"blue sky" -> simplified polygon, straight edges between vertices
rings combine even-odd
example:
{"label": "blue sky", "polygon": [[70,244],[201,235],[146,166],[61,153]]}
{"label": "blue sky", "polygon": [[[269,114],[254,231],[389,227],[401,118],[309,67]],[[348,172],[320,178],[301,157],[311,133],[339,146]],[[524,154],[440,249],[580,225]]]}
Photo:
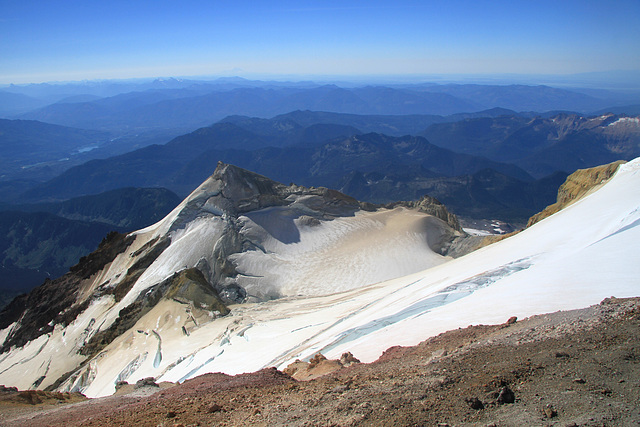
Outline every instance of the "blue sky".
{"label": "blue sky", "polygon": [[563,74],[615,70],[640,70],[640,0],[603,2],[599,1],[374,1],[200,1],[94,0],[68,1],[0,0],[0,84],[111,78],[212,75],[269,76],[318,76],[518,73],[523,74]]}

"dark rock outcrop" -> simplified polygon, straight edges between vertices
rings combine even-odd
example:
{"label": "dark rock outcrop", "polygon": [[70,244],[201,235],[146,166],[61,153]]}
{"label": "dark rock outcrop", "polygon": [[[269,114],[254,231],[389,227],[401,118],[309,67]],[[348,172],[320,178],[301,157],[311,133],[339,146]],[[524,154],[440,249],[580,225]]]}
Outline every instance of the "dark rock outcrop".
{"label": "dark rock outcrop", "polygon": [[499,391],[496,401],[500,404],[505,404],[514,403],[515,401],[515,394],[509,387],[505,386]]}
{"label": "dark rock outcrop", "polygon": [[81,299],[80,294],[83,281],[99,271],[132,243],[133,238],[114,232],[105,237],[96,251],[80,259],[79,263],[71,268],[70,272],[55,280],[46,280],[44,284],[35,289],[27,295],[23,295],[18,297],[0,312],[0,329],[5,329],[14,322],[18,322],[16,326],[9,334],[0,348],[0,353],[4,353],[14,346],[20,346],[40,336],[51,332],[56,324],[66,325],[73,321],[88,305],[89,299]]}
{"label": "dark rock outcrop", "polygon": [[95,355],[120,335],[135,325],[135,323],[158,304],[161,299],[172,299],[183,304],[189,304],[193,309],[210,311],[219,316],[227,315],[230,311],[221,300],[217,293],[199,270],[195,268],[190,268],[176,273],[168,279],[139,295],[136,301],[120,311],[118,317],[110,327],[95,334],[83,347],[79,352],[84,355],[91,356]]}
{"label": "dark rock outcrop", "polygon": [[474,397],[472,398],[466,398],[465,400],[469,407],[476,410],[480,410],[484,409],[484,405],[478,398]]}

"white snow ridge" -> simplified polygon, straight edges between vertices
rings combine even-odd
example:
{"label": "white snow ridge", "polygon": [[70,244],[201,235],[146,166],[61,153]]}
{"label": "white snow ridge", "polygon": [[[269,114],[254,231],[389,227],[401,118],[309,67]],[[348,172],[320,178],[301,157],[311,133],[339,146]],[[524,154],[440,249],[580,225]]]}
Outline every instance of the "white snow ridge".
{"label": "white snow ridge", "polygon": [[[640,295],[640,264],[637,252],[640,235],[640,158],[622,165],[610,181],[584,198],[514,236],[453,260],[434,252],[443,236],[455,233],[441,220],[407,207],[366,211],[342,207],[329,217],[319,217],[317,207],[325,196],[298,192],[292,187],[284,188],[286,204],[261,201],[250,208],[237,207],[256,200],[251,194],[262,181],[248,182],[233,195],[209,179],[164,220],[134,234],[135,241],[84,286],[92,296],[88,305],[69,325],[56,325],[54,330],[0,355],[0,383],[26,389],[43,377],[38,388],[48,387],[70,370],[75,372],[58,383],[59,390],[78,390],[91,397],[113,394],[116,382],[155,377],[157,381],[180,381],[209,372],[242,373],[276,365],[280,370],[296,359],[308,359],[318,352],[335,359],[348,350],[365,363],[375,360],[390,346],[416,344],[436,334],[472,324],[502,323],[512,316],[525,317],[540,313],[584,307],[610,296],[627,297]],[[89,359],[77,352],[94,335],[115,323],[120,311],[151,292],[181,269],[200,268],[208,280],[218,280],[222,289],[245,289],[245,303],[232,304],[226,317],[206,307],[198,307],[177,297],[160,299],[130,327]],[[119,301],[112,293],[95,291],[118,286],[137,261],[163,238],[171,240]],[[222,245],[232,241],[243,248],[223,255],[229,264],[221,267]],[[6,340],[19,321],[0,332],[0,340]],[[232,207],[227,202],[235,197],[243,203]],[[221,274],[233,264],[233,274]]]}

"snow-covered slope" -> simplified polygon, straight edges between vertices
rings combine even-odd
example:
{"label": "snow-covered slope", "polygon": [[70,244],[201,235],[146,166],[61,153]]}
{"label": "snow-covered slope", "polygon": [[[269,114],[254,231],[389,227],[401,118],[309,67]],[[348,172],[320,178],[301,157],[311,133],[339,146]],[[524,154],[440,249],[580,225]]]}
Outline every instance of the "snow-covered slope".
{"label": "snow-covered slope", "polygon": [[[53,386],[82,391],[91,396],[112,393],[117,381],[134,380],[143,372],[147,376],[176,375],[186,369],[183,361],[198,353],[200,357],[212,357],[198,351],[214,342],[223,343],[233,325],[243,323],[236,318],[253,302],[324,295],[349,290],[423,270],[443,263],[450,259],[433,251],[460,234],[441,219],[424,213],[430,202],[425,199],[421,210],[399,206],[387,209],[360,204],[355,200],[332,190],[283,185],[233,166],[220,164],[213,175],[159,223],[121,239],[113,238],[70,274],[39,289],[24,308],[15,303],[7,313],[16,319],[0,332],[0,342],[5,350],[0,356],[0,383],[15,385],[22,389]],[[233,308],[230,317],[223,303],[244,302]],[[450,214],[441,206],[433,206],[449,222]]]}
{"label": "snow-covered slope", "polygon": [[[232,305],[230,315],[213,319],[211,313],[186,304],[177,299],[163,299],[64,382],[61,389],[80,389],[90,397],[111,394],[118,380],[132,382],[151,375],[159,381],[180,381],[209,372],[241,373],[271,366],[282,368],[296,359],[306,359],[319,352],[334,359],[347,350],[363,361],[372,361],[391,345],[413,345],[439,332],[472,324],[504,322],[511,316],[523,317],[541,313],[587,306],[610,296],[623,297],[640,295],[640,259],[637,252],[640,239],[640,158],[621,166],[615,176],[598,190],[514,236],[460,258],[384,282],[352,285],[359,263],[365,263],[366,270],[378,268],[366,263],[375,252],[382,251],[373,264],[384,263],[384,258],[398,252],[409,264],[412,250],[403,247],[421,239],[425,218],[416,218],[417,212],[406,210],[355,213],[349,226],[336,219],[321,226],[332,238],[296,226],[301,235],[288,244],[285,237],[272,241],[261,236],[266,249],[238,261],[239,268],[246,277],[271,275],[292,284],[278,288],[285,296],[274,300]],[[0,357],[0,383],[28,387],[36,378],[66,372],[56,358],[68,358],[78,365],[82,358],[74,353],[94,326],[109,316],[115,303],[107,297],[94,299],[87,310],[68,327],[60,328]],[[313,253],[326,257],[322,263],[312,266],[309,278],[314,284],[309,291],[294,285],[305,276],[295,271],[307,264],[296,264],[294,244],[303,245],[301,257],[313,265]],[[261,216],[270,211],[260,210],[257,215],[246,215],[247,232],[260,234],[271,227]],[[191,219],[182,236],[193,233],[207,241],[212,238]],[[344,259],[365,245],[366,251],[352,263]],[[323,279],[330,290],[343,292],[322,294]],[[389,231],[376,241],[374,230]],[[138,234],[158,232],[162,224]],[[392,267],[379,267],[386,273],[398,273]],[[423,253],[426,258],[433,259],[433,254]],[[62,372],[50,375],[52,368]],[[273,255],[279,249],[282,257]]]}

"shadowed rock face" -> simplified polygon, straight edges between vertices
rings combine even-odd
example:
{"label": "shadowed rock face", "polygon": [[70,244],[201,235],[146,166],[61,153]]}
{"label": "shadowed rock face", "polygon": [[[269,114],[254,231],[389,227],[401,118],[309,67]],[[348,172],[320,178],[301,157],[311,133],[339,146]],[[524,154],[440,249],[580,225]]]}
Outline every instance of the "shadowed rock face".
{"label": "shadowed rock face", "polygon": [[134,326],[139,319],[157,305],[161,299],[171,299],[184,304],[190,305],[198,309],[213,312],[220,316],[228,315],[229,310],[220,299],[217,293],[199,270],[195,268],[190,268],[176,273],[170,278],[159,284],[149,291],[144,293],[132,304],[121,311],[118,318],[111,327],[94,335],[81,349],[82,354],[91,356],[95,355],[118,336]]}
{"label": "shadowed rock face", "polygon": [[227,200],[223,205],[231,213],[240,214],[268,207],[289,205],[296,201],[296,196],[310,196],[302,205],[321,214],[339,216],[352,215],[355,211],[361,209],[358,201],[337,191],[321,187],[313,187],[309,188],[300,186],[294,184],[287,186],[255,173],[230,165],[219,162],[215,172],[210,179],[217,180],[221,183],[220,196]]}

